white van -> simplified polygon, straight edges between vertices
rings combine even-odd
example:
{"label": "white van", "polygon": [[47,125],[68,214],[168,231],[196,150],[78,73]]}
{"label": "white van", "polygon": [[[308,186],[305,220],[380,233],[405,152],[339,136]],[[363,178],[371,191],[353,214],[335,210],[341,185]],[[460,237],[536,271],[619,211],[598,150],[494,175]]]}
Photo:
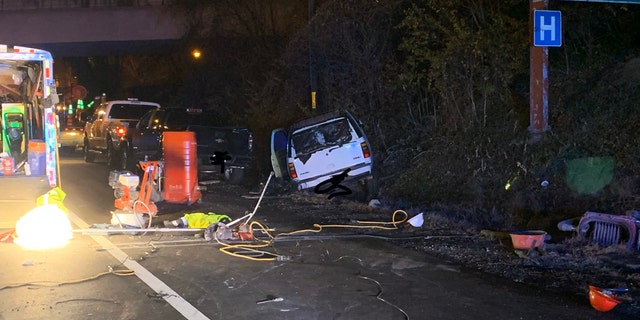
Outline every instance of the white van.
{"label": "white van", "polygon": [[338,184],[342,185],[357,181],[371,193],[370,187],[372,176],[372,157],[370,145],[359,121],[346,111],[336,111],[300,121],[292,125],[287,133],[283,128],[272,130],[271,143],[272,165],[276,177],[291,178],[297,185],[299,190],[315,188],[315,192],[323,193],[329,188]]}

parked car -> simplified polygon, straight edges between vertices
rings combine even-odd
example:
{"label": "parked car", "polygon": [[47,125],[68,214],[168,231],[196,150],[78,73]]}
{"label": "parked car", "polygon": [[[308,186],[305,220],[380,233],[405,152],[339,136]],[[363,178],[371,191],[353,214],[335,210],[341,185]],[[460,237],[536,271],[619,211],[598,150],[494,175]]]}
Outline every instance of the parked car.
{"label": "parked car", "polygon": [[317,116],[297,122],[287,130],[281,128],[273,130],[271,140],[272,165],[276,177],[288,178],[295,182],[299,190],[313,189],[318,193],[330,192],[332,187],[338,189],[332,191],[345,191],[338,186],[348,186],[353,189],[353,182],[358,182],[358,187],[364,191],[364,199],[372,196],[375,191],[375,181],[373,181],[373,168],[371,148],[360,121],[346,111],[337,111]]}
{"label": "parked car", "polygon": [[247,128],[239,127],[218,127],[210,125],[214,116],[200,109],[194,108],[162,108],[152,110],[142,116],[135,128],[130,131],[130,136],[121,159],[125,159],[124,167],[129,170],[133,170],[139,161],[148,160],[159,160],[163,158],[162,141],[162,133],[166,131],[194,131],[196,138],[199,176],[203,177],[219,175],[232,183],[241,183],[245,170],[251,162],[253,137],[251,132]]}
{"label": "parked car", "polygon": [[160,108],[158,103],[144,101],[140,101],[135,98],[130,98],[126,100],[103,101],[86,120],[84,136],[84,157],[86,162],[94,162],[96,155],[105,154],[108,166],[114,168],[119,168],[121,163],[126,162],[128,159],[118,159],[118,155],[123,154],[123,147],[122,142],[128,140],[129,130],[135,126],[142,115],[150,110]]}
{"label": "parked car", "polygon": [[77,125],[65,126],[60,129],[59,140],[58,138],[59,146],[59,152],[67,154],[72,154],[83,149],[84,141],[84,124],[79,124]]}

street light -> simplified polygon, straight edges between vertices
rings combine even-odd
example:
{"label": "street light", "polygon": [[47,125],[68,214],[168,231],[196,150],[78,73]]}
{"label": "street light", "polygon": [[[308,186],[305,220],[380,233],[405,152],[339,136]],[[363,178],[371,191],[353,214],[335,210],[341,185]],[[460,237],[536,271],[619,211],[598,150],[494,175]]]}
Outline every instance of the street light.
{"label": "street light", "polygon": [[191,51],[192,55],[195,59],[200,59],[202,54],[200,50],[196,49],[195,49]]}

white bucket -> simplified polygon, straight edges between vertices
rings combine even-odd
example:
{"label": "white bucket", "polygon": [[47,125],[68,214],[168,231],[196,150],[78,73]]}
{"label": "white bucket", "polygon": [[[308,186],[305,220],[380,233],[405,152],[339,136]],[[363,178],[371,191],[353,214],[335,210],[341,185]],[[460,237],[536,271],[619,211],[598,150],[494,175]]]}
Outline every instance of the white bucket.
{"label": "white bucket", "polygon": [[148,218],[142,213],[112,213],[111,224],[114,225],[123,225],[140,228],[146,228],[148,222]]}

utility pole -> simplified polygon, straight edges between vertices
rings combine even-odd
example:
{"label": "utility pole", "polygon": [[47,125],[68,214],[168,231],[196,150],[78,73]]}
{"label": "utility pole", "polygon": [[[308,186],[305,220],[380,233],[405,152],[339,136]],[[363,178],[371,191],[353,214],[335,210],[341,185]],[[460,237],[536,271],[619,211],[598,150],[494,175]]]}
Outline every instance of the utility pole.
{"label": "utility pole", "polygon": [[315,111],[317,106],[316,98],[317,90],[317,79],[315,69],[315,65],[313,57],[312,46],[312,37],[314,36],[314,32],[311,21],[314,14],[314,0],[308,0],[308,14],[309,36],[309,40],[308,47],[309,53],[309,77],[310,85],[311,101],[311,105],[312,111]]}

